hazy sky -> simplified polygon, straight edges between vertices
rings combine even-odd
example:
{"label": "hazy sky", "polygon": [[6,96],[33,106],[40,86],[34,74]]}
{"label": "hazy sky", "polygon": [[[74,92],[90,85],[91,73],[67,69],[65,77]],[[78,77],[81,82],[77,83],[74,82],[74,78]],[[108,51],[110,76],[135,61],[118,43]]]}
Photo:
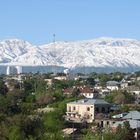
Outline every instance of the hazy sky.
{"label": "hazy sky", "polygon": [[21,39],[26,40],[34,44],[42,44],[52,42],[54,32],[56,35],[56,41],[61,40],[70,41],[81,40],[92,39],[100,37],[117,37],[132,38],[140,40],[140,0],[0,0],[0,40],[11,38],[17,38]]}

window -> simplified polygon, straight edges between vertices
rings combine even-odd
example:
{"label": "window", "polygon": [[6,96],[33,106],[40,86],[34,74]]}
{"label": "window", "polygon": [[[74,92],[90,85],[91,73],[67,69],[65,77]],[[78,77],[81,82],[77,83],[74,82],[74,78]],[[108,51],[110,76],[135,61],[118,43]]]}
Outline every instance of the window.
{"label": "window", "polygon": [[103,106],[102,108],[102,112],[105,112],[105,108]]}
{"label": "window", "polygon": [[99,112],[99,108],[97,106],[96,108],[96,112],[98,113]]}
{"label": "window", "polygon": [[87,111],[90,111],[90,107],[87,107]]}
{"label": "window", "polygon": [[76,110],[75,106],[74,105],[73,110]]}
{"label": "window", "polygon": [[69,112],[71,112],[71,107],[69,107]]}
{"label": "window", "polygon": [[107,121],[107,125],[109,125],[109,121]]}
{"label": "window", "polygon": [[104,122],[102,120],[101,122],[101,127],[105,126],[104,125]]}
{"label": "window", "polygon": [[110,107],[108,107],[107,113],[109,113],[110,109]]}

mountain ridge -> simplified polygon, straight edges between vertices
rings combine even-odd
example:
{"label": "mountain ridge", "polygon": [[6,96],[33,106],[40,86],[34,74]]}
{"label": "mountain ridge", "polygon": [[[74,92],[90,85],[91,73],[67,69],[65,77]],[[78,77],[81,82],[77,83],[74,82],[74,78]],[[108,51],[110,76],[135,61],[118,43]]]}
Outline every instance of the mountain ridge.
{"label": "mountain ridge", "polygon": [[25,65],[36,66],[41,66],[54,65],[68,68],[72,69],[80,67],[99,67],[103,68],[107,67],[118,68],[127,68],[140,67],[140,42],[134,39],[116,38],[111,38],[104,37],[95,39],[90,40],[76,41],[68,42],[62,41],[36,46],[38,45],[33,45],[26,41],[17,39],[13,39],[5,40],[0,42],[0,65],[20,65],[27,66]]}

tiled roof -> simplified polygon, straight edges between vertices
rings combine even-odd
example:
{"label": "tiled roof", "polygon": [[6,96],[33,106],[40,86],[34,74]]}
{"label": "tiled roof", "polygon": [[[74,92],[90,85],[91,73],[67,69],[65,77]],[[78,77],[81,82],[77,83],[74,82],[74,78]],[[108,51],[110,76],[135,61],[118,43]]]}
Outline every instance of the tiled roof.
{"label": "tiled roof", "polygon": [[126,119],[139,120],[140,120],[140,112],[136,111],[129,111],[129,113],[125,116],[122,118]]}
{"label": "tiled roof", "polygon": [[[131,128],[133,129],[140,128],[140,121],[134,120],[130,120],[128,121],[129,123]],[[119,122],[115,122],[112,126],[113,127],[118,127],[120,125],[124,125],[122,124],[126,121],[117,121]]]}
{"label": "tiled roof", "polygon": [[114,86],[119,85],[119,82],[115,81],[107,81],[106,85],[110,86]]}
{"label": "tiled roof", "polygon": [[140,121],[134,120],[129,120],[130,127],[133,129],[138,128],[140,128]]}
{"label": "tiled roof", "polygon": [[80,93],[93,93],[93,89],[91,88],[89,88],[85,87],[87,88],[82,88],[78,89],[80,90]]}
{"label": "tiled roof", "polygon": [[80,93],[93,93],[94,91],[94,89],[93,88],[85,87],[77,87],[73,88],[67,88],[63,90],[63,93],[71,93],[75,90],[73,89],[77,89],[78,90],[79,88]]}
{"label": "tiled roof", "polygon": [[111,105],[109,103],[101,99],[81,99],[83,100],[79,100],[72,102],[69,103],[74,104],[79,104],[92,105],[96,105],[94,104],[98,105],[96,104],[100,105],[98,104],[107,105]]}

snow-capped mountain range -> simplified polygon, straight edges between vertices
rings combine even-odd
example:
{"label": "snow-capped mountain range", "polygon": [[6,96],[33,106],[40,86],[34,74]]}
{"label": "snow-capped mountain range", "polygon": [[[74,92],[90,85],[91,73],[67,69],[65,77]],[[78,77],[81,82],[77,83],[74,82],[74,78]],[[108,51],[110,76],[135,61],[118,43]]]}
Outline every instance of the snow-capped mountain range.
{"label": "snow-capped mountain range", "polygon": [[11,39],[3,41],[0,42],[0,65],[14,65],[31,66],[35,65],[36,66],[42,66],[53,65],[65,67],[69,68],[86,67],[99,67],[103,68],[105,67],[109,67],[116,68],[114,67],[123,68],[136,67],[140,67],[140,42],[136,40],[130,39],[107,38],[99,38],[97,39],[90,40],[71,42],[62,42],[64,41],[37,46],[31,44],[25,41],[16,39]]}

